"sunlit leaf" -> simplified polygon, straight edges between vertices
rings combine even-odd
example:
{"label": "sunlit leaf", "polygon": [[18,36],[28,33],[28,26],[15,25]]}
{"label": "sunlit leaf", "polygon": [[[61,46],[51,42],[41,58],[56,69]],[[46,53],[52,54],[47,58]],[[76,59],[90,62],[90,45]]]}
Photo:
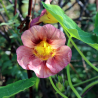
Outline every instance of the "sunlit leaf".
{"label": "sunlit leaf", "polygon": [[44,7],[47,9],[45,10],[48,10],[58,21],[66,32],[67,30],[69,34],[73,37],[86,43],[91,46],[97,50],[98,50],[98,43],[97,36],[95,35],[93,35],[89,33],[85,32],[79,28],[75,22],[65,14],[64,13],[63,11],[59,6],[55,5],[46,4],[42,2]]}

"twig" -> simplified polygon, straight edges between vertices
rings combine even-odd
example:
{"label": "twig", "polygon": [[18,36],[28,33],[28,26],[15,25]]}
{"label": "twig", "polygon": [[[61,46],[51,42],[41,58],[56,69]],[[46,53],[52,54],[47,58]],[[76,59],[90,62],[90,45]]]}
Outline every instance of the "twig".
{"label": "twig", "polygon": [[[19,15],[20,20],[23,21],[24,19],[21,14],[19,10],[17,8],[16,11]],[[10,3],[13,4],[12,0],[9,0]]]}
{"label": "twig", "polygon": [[70,7],[65,10],[66,11],[71,9],[76,3],[77,2],[73,3]]}
{"label": "twig", "polygon": [[0,30],[0,34],[10,43],[10,38],[9,37],[5,35],[5,33]]}
{"label": "twig", "polygon": [[[67,3],[71,1],[69,0],[70,1],[66,0],[68,1],[64,0],[66,1],[62,4],[61,8],[64,8],[62,7],[66,6]],[[59,0],[59,1],[60,1],[61,0]]]}
{"label": "twig", "polygon": [[87,8],[85,7],[87,4],[88,0],[86,0],[87,2],[86,1],[84,5],[81,1],[77,0],[76,1],[80,7],[80,13],[79,20],[81,20],[81,17],[83,13],[84,10],[85,12],[85,13],[89,15],[89,11],[85,9]]}

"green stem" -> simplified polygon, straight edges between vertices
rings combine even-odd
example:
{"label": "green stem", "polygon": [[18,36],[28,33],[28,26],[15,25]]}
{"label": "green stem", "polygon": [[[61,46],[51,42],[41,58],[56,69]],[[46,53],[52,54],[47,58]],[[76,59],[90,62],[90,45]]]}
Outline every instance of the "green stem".
{"label": "green stem", "polygon": [[81,56],[92,68],[98,72],[98,68],[97,68],[90,62],[89,61],[79,49],[73,41],[72,39],[71,41],[72,43],[78,52]]}
{"label": "green stem", "polygon": [[72,36],[70,36],[68,40],[67,46],[70,46],[70,42],[72,38]]}
{"label": "green stem", "polygon": [[97,84],[98,84],[98,81],[94,81],[96,82],[93,82],[85,87],[81,94],[82,96],[84,92],[88,90],[86,89],[88,89],[93,86]]}
{"label": "green stem", "polygon": [[[89,61],[79,49],[72,39],[71,38],[71,42],[75,48],[81,56],[87,63],[88,64],[95,70],[98,72],[98,68],[97,68],[90,62]],[[69,37],[69,34],[67,32],[70,32],[68,31],[66,32],[66,29],[63,27],[65,31],[67,36]]]}
{"label": "green stem", "polygon": [[8,18],[9,20],[10,18],[10,17],[5,6],[6,5],[4,5],[2,0],[0,0],[1,3],[7,16]]}
{"label": "green stem", "polygon": [[[70,67],[68,63],[67,68],[67,73],[68,81],[69,85],[78,98],[82,98],[81,97],[74,87],[73,87],[70,76]],[[70,43],[72,37],[70,35],[68,42],[67,46],[68,45],[69,47]]]}
{"label": "green stem", "polygon": [[70,76],[70,67],[68,63],[67,68],[67,73],[68,81],[69,85],[75,94],[76,94],[77,98],[81,98],[81,97],[74,87],[73,87]]}
{"label": "green stem", "polygon": [[62,96],[64,98],[69,98],[63,94],[57,89],[52,80],[51,76],[50,75],[49,79],[53,87],[56,91],[56,92]]}
{"label": "green stem", "polygon": [[74,85],[73,84],[74,88],[76,86],[78,86],[91,81],[98,78],[98,76],[95,77],[87,80]]}

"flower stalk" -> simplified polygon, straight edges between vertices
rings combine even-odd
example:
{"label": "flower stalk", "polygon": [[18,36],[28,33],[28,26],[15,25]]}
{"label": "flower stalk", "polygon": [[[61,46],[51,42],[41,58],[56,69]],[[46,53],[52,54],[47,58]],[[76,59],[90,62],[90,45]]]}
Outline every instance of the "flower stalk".
{"label": "flower stalk", "polygon": [[49,79],[53,87],[59,95],[60,95],[64,98],[69,98],[66,96],[57,89],[52,80],[51,76],[50,75]]}
{"label": "flower stalk", "polygon": [[81,82],[77,84],[72,85],[75,87],[86,83],[92,81],[96,79],[98,79],[98,76],[95,77],[90,79],[89,79],[85,81]]}
{"label": "flower stalk", "polygon": [[[68,63],[67,68],[67,73],[68,81],[69,85],[77,97],[77,98],[81,98],[81,97],[72,84],[70,76],[70,67]],[[70,36],[68,42],[67,46],[68,45],[69,47],[70,43],[72,36]]]}
{"label": "flower stalk", "polygon": [[[84,55],[79,49],[72,39],[70,40],[73,45],[78,52],[81,56],[86,62],[86,63],[92,67],[92,68],[98,72],[98,68],[95,67]],[[65,33],[66,31],[66,34],[68,37],[69,39],[69,34],[67,32],[70,32],[66,30],[62,24],[62,28],[63,26]]]}
{"label": "flower stalk", "polygon": [[[32,9],[32,1],[34,0],[29,0],[28,13],[27,19],[28,18],[27,20],[26,18],[26,29],[29,29],[30,27],[30,20]],[[29,89],[29,98],[33,98],[33,91],[31,86]],[[27,70],[28,78],[31,78],[32,76],[31,72],[29,71],[31,70]]]}
{"label": "flower stalk", "polygon": [[84,94],[88,93],[86,91],[93,86],[97,84],[98,84],[98,81],[95,81],[91,83],[85,87],[81,94],[82,98],[84,95]]}

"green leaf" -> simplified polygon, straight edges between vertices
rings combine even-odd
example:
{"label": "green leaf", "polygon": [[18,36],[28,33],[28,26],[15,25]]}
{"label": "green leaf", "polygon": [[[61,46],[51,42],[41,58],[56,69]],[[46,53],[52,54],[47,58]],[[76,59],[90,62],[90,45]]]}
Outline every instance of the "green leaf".
{"label": "green leaf", "polygon": [[0,24],[0,26],[7,25],[7,26],[10,25],[14,24],[16,21],[16,20],[11,21],[13,20],[9,20],[8,23],[3,22],[3,23]]}
{"label": "green leaf", "polygon": [[96,4],[88,4],[87,7],[88,10],[91,11],[96,11]]}
{"label": "green leaf", "polygon": [[98,37],[98,14],[97,12],[95,20],[95,25],[94,32]]}
{"label": "green leaf", "polygon": [[17,38],[19,36],[17,34],[13,34],[9,37],[12,38]]}
{"label": "green leaf", "polygon": [[22,3],[28,3],[30,1],[26,0],[22,0]]}
{"label": "green leaf", "polygon": [[[14,6],[14,4],[11,4],[6,7],[7,10]],[[0,12],[4,12],[4,8],[0,8]]]}
{"label": "green leaf", "polygon": [[0,87],[0,98],[8,98],[26,89],[34,85],[36,80],[36,78],[32,77],[33,78],[22,80],[20,80],[16,82],[3,87]]}
{"label": "green leaf", "polygon": [[98,13],[96,14],[95,23],[95,27],[97,27],[98,25]]}
{"label": "green leaf", "polygon": [[94,33],[98,36],[98,24],[94,29]]}
{"label": "green leaf", "polygon": [[17,19],[19,14],[20,13],[16,13],[16,15],[11,19],[13,20]]}
{"label": "green leaf", "polygon": [[73,37],[86,43],[91,46],[97,50],[98,50],[98,43],[97,36],[95,35],[93,35],[89,33],[85,32],[79,28],[75,22],[65,14],[64,13],[63,11],[59,6],[55,5],[46,4],[42,2],[43,6],[45,7],[47,11],[51,13],[58,21],[61,25],[65,31],[66,31]]}
{"label": "green leaf", "polygon": [[13,17],[11,17],[13,18],[6,23],[4,22],[0,24],[0,26],[5,25],[11,25],[17,22],[17,20],[16,20],[19,14],[18,13]]}
{"label": "green leaf", "polygon": [[62,92],[65,91],[64,86],[59,82],[57,83],[56,84],[57,88]]}

